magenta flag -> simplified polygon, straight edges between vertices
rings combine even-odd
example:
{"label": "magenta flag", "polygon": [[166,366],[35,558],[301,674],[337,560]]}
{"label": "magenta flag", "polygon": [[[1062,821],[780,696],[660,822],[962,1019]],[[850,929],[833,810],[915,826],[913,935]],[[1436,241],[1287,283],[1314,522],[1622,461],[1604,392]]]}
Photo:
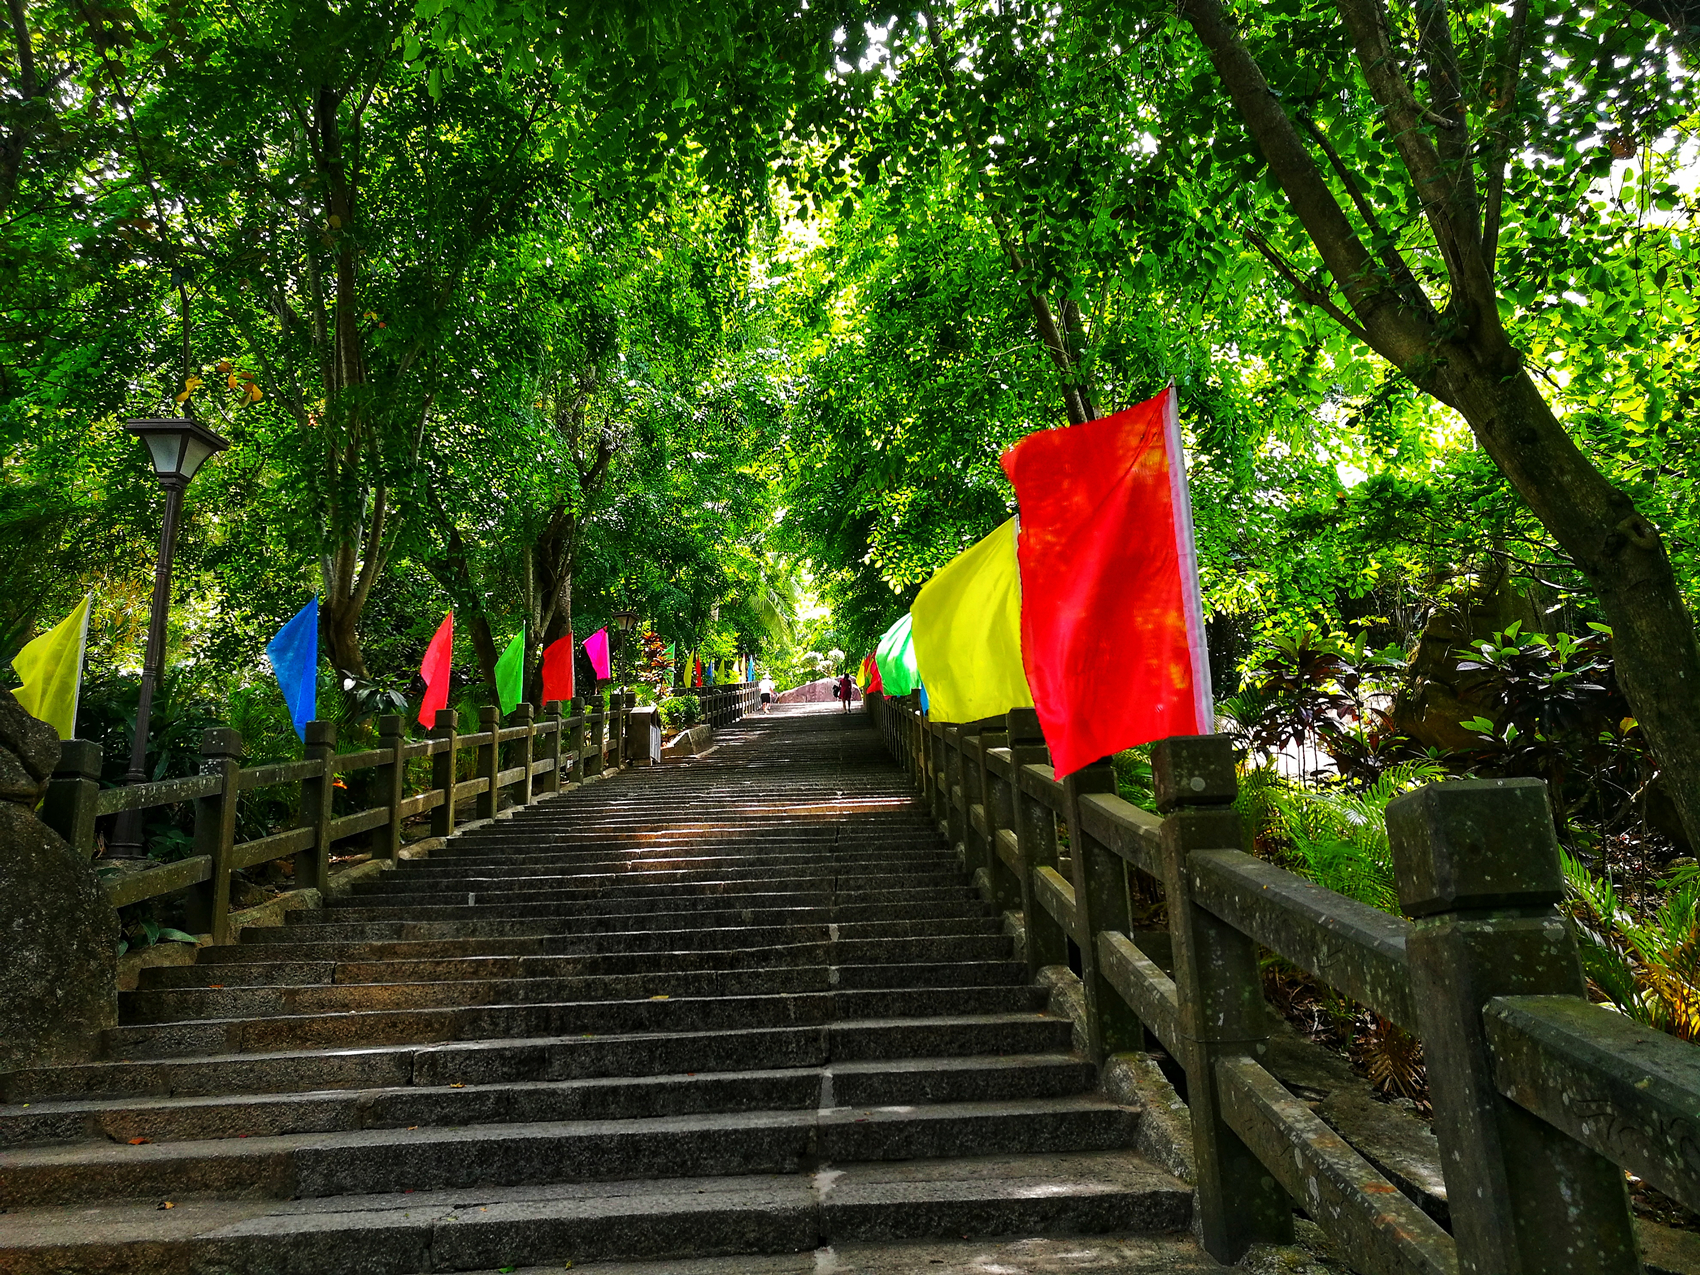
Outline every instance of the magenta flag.
{"label": "magenta flag", "polygon": [[598,630],[585,640],[584,647],[598,678],[605,680],[611,677],[609,638],[607,628]]}

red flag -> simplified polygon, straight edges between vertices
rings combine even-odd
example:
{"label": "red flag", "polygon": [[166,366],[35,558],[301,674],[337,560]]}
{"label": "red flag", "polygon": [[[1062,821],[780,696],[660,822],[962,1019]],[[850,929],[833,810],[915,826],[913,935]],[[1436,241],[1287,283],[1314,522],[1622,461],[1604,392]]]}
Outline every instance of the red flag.
{"label": "red flag", "polygon": [[693,685],[700,688],[703,684],[703,673],[702,664],[700,658],[694,658],[694,678]]}
{"label": "red flag", "polygon": [[1029,435],[1002,457],[1020,505],[1018,552],[1021,580],[1023,662],[1058,778],[1119,750],[1173,735],[1205,733],[1212,729],[1212,706],[1185,470],[1173,388],[1106,419]]}
{"label": "red flag", "polygon": [[883,693],[883,682],[880,674],[875,656],[871,654],[863,660],[863,687],[864,693]]}
{"label": "red flag", "polygon": [[575,651],[573,634],[569,631],[564,637],[549,645],[543,652],[542,675],[542,701],[545,705],[553,701],[568,701],[574,697],[574,669]]}
{"label": "red flag", "polygon": [[419,716],[420,725],[430,728],[435,726],[435,713],[447,706],[453,639],[453,615],[451,610],[442,622],[428,646],[420,670],[426,686]]}

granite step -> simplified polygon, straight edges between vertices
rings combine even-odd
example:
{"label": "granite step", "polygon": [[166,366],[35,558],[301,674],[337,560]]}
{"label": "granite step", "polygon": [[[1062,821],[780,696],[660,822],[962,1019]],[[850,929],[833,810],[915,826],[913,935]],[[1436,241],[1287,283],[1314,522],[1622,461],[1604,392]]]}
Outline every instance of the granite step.
{"label": "granite step", "polygon": [[564,1080],[499,1081],[492,1084],[405,1085],[292,1092],[265,1096],[225,1093],[198,1096],[44,1101],[0,1106],[0,1148],[106,1139],[121,1144],[140,1137],[153,1142],[452,1125],[622,1119],[714,1112],[816,1109],[824,1098],[859,1107],[997,1101],[1082,1095],[1096,1087],[1096,1073],[1086,1061],[1065,1053],[912,1059],[741,1071],[704,1071],[648,1076],[603,1076]]}
{"label": "granite step", "polygon": [[163,1024],[194,1018],[220,1019],[359,1012],[380,1009],[563,1003],[597,1000],[643,1000],[658,997],[732,997],[894,989],[950,989],[1024,984],[1025,968],[1014,963],[981,963],[839,967],[825,964],[724,970],[698,970],[683,966],[643,973],[493,978],[434,978],[416,981],[330,983],[319,979],[306,983],[141,990],[120,995],[120,1022],[127,1024]]}
{"label": "granite step", "polygon": [[209,1195],[282,1199],[680,1176],[795,1174],[811,1163],[1125,1149],[1134,1142],[1138,1112],[1094,1095],[993,1102],[715,1112],[650,1117],[432,1126],[369,1127],[357,1130],[141,1143],[86,1143],[9,1149],[0,1183],[0,1208]]}
{"label": "granite step", "polygon": [[966,1058],[1068,1052],[1072,1038],[1072,1024],[1045,1014],[970,1015],[667,1034],[580,1034],[429,1044],[120,1060],[18,1071],[0,1077],[0,1096],[9,1104],[115,1096],[193,1096],[415,1085],[479,1084],[772,1068],[835,1067],[850,1063],[945,1057]]}
{"label": "granite step", "polygon": [[180,1021],[171,1023],[122,1025],[107,1031],[107,1049],[131,1057],[165,1057],[201,1053],[241,1053],[312,1047],[400,1044],[569,1033],[698,1032],[742,1026],[820,1025],[846,1019],[937,1016],[952,1013],[990,1015],[1042,1010],[1049,1000],[1045,989],[1018,987],[847,990],[813,993],[671,998],[662,994],[642,1000],[565,1001],[530,1004],[458,1005]]}
{"label": "granite step", "polygon": [[1190,1241],[1191,1191],[1134,1154],[1142,1112],[1107,1100],[1045,990],[1031,986],[1007,936],[872,735],[852,718],[808,709],[721,732],[713,754],[656,769],[621,772],[467,831],[279,927],[245,927],[236,943],[198,950],[193,966],[151,968],[126,995],[102,1061],[0,1075],[0,1274],[125,1272],[198,1275],[374,1275],[661,1260],[674,1275],[729,1257],[728,1275],[855,1250],[921,1262],[916,1242],[971,1237],[1139,1237],[1184,1271],[1204,1270]]}
{"label": "granite step", "polygon": [[388,983],[509,978],[558,978],[711,971],[748,971],[820,966],[839,970],[838,985],[876,985],[846,983],[846,979],[899,979],[902,985],[955,985],[957,979],[944,977],[930,983],[926,971],[935,966],[956,969],[972,982],[1005,981],[991,966],[1018,980],[1025,978],[1025,964],[1001,959],[1010,945],[990,943],[983,954],[945,949],[949,955],[968,957],[959,961],[925,961],[926,945],[914,944],[901,955],[892,955],[879,944],[869,945],[876,960],[865,964],[837,960],[848,954],[829,941],[763,947],[644,952],[590,953],[573,956],[526,955],[445,957],[434,959],[362,961],[358,960],[254,961],[154,967],[140,972],[139,991],[218,987],[382,984]]}
{"label": "granite step", "polygon": [[1190,1223],[1191,1189],[1131,1155],[1064,1153],[833,1166],[809,1173],[673,1178],[482,1189],[417,1190],[406,1194],[369,1193],[330,1199],[186,1199],[167,1211],[154,1199],[137,1204],[19,1208],[0,1216],[0,1271],[7,1275],[215,1275],[216,1271],[253,1275],[395,1275],[586,1263],[622,1259],[695,1258],[707,1255],[812,1253],[823,1245],[978,1235],[1179,1233]]}

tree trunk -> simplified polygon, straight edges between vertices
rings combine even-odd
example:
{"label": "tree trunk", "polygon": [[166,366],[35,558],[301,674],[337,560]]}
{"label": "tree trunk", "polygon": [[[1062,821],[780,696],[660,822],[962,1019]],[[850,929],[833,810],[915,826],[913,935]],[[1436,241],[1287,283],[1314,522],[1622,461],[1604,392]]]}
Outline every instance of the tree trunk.
{"label": "tree trunk", "polygon": [[367,678],[367,672],[356,628],[359,612],[344,605],[340,606],[331,605],[328,596],[321,608],[321,631],[327,656],[334,670],[342,677]]}
{"label": "tree trunk", "polygon": [[1619,682],[1656,757],[1691,844],[1700,844],[1700,645],[1660,534],[1628,498],[1594,468],[1559,423],[1540,391],[1507,347],[1510,357],[1483,364],[1454,345],[1445,361],[1442,399],[1464,415],[1482,445],[1594,589],[1613,631],[1612,646]]}
{"label": "tree trunk", "polygon": [[499,655],[489,622],[483,612],[473,612],[467,627],[472,640],[482,679],[489,689],[492,704],[499,704],[496,681],[496,666]]}

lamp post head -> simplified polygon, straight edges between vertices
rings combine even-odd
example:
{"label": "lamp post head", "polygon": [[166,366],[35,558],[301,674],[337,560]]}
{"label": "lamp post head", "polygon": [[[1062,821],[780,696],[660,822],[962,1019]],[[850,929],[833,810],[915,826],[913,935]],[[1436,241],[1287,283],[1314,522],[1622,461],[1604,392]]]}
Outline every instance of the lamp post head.
{"label": "lamp post head", "polygon": [[611,620],[619,632],[624,633],[629,631],[637,624],[638,616],[635,611],[627,610],[619,610],[612,613]]}
{"label": "lamp post head", "polygon": [[228,441],[191,418],[134,418],[125,422],[125,428],[145,440],[157,478],[163,487],[186,487],[204,461],[213,454],[228,447]]}

